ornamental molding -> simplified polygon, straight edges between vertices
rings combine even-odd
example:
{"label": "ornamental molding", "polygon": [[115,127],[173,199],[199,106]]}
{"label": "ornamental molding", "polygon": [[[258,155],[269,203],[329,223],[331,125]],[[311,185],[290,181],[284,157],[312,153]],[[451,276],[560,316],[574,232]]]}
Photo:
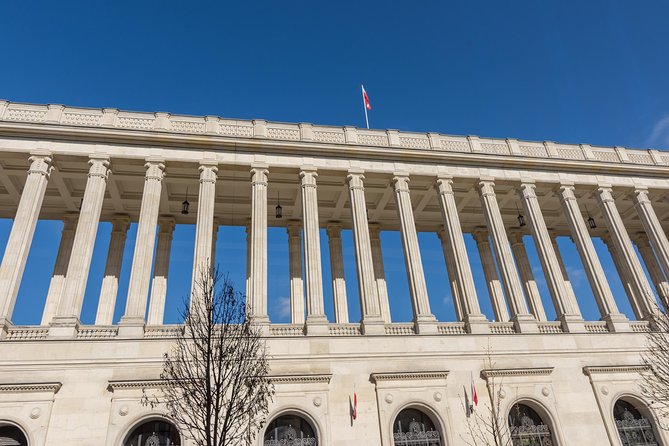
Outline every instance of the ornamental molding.
{"label": "ornamental molding", "polygon": [[332,376],[331,374],[311,374],[309,375],[276,375],[267,377],[270,382],[274,384],[297,384],[320,383],[324,383],[329,384]]}
{"label": "ornamental molding", "polygon": [[491,378],[506,377],[516,377],[539,376],[547,376],[551,374],[553,370],[553,367],[547,367],[545,368],[530,368],[508,369],[490,369],[481,371],[481,375],[487,380]]}
{"label": "ornamental molding", "polygon": [[50,392],[54,394],[57,393],[62,386],[62,383],[58,382],[48,382],[44,383],[4,383],[0,384],[0,393],[17,393],[40,392]]}
{"label": "ornamental molding", "polygon": [[148,389],[146,388],[154,389],[159,388],[163,386],[163,380],[156,379],[152,380],[128,380],[108,381],[108,390],[113,392],[120,390]]}
{"label": "ornamental molding", "polygon": [[425,380],[446,379],[450,371],[430,371],[428,372],[395,372],[373,373],[370,376],[372,380],[376,383],[383,381],[392,381],[415,380]]}
{"label": "ornamental molding", "polygon": [[632,373],[641,373],[650,369],[645,365],[615,365],[613,366],[589,366],[583,367],[583,371],[585,375],[590,376],[600,374],[609,374]]}

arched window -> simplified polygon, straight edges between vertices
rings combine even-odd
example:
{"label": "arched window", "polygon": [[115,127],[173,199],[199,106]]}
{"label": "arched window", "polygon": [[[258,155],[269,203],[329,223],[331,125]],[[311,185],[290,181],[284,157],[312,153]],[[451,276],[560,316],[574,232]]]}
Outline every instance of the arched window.
{"label": "arched window", "polygon": [[276,418],[267,426],[264,437],[264,446],[318,446],[318,440],[314,430],[310,423],[299,415],[287,414]]}
{"label": "arched window", "polygon": [[555,446],[555,442],[549,426],[545,423],[536,411],[525,404],[517,403],[511,409],[509,413],[508,419],[512,442],[513,446]]}
{"label": "arched window", "polygon": [[616,427],[622,443],[625,446],[658,446],[659,442],[656,439],[651,422],[633,405],[629,401],[619,400],[614,404],[614,416]]}
{"label": "arched window", "polygon": [[171,423],[162,419],[152,419],[141,424],[134,428],[124,443],[124,446],[181,446],[180,435],[176,427]]}
{"label": "arched window", "polygon": [[0,445],[5,446],[28,446],[28,441],[25,435],[21,429],[16,425],[7,423],[0,420]]}
{"label": "arched window", "polygon": [[433,422],[427,414],[417,409],[409,408],[401,411],[396,418],[393,425],[393,440],[395,446],[439,446],[442,444],[440,435]]}

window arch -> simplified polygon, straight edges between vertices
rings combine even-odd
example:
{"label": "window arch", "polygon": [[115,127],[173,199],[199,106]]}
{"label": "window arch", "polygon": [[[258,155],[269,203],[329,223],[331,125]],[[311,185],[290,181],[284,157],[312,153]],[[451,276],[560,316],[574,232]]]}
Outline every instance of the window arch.
{"label": "window arch", "polygon": [[617,430],[623,446],[659,446],[659,442],[656,437],[653,427],[649,419],[632,403],[622,399],[618,399],[614,406],[614,418]]}
{"label": "window arch", "polygon": [[16,425],[15,424],[3,421],[0,420],[0,445],[15,446],[28,446],[28,440],[23,430]]}
{"label": "window arch", "polygon": [[549,426],[536,411],[526,404],[521,403],[517,403],[512,406],[508,416],[508,420],[512,443],[515,446],[554,446],[556,442]]}
{"label": "window arch", "polygon": [[163,419],[156,418],[143,422],[134,428],[123,443],[124,446],[181,446],[181,441],[179,431],[173,423]]}
{"label": "window arch", "polygon": [[294,414],[284,414],[272,420],[266,428],[264,436],[263,446],[318,446],[318,441],[317,434],[311,423],[301,416]]}
{"label": "window arch", "polygon": [[399,412],[393,423],[393,442],[394,446],[438,446],[442,445],[441,436],[433,421],[427,414],[420,410],[415,408],[406,408]]}

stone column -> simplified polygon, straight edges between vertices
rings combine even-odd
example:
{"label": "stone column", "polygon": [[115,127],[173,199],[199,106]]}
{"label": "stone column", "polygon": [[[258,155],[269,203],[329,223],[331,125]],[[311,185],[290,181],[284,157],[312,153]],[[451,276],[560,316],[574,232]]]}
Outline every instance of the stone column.
{"label": "stone column", "polygon": [[523,239],[523,234],[514,230],[510,235],[511,246],[519,273],[525,295],[531,312],[538,321],[546,321],[547,319],[541,298],[534,276]]}
{"label": "stone column", "polygon": [[653,250],[660,265],[665,274],[669,274],[669,241],[655,212],[648,196],[648,191],[646,187],[636,187],[634,193],[634,200],[636,209]]}
{"label": "stone column", "polygon": [[484,229],[477,229],[472,234],[477,245],[487,287],[489,294],[494,315],[495,321],[500,322],[506,322],[510,319],[501,282],[500,282],[491,248],[488,231]]}
{"label": "stone column", "polygon": [[306,324],[306,335],[328,335],[328,322],[324,310],[321,256],[320,247],[320,231],[319,224],[316,180],[317,176],[316,169],[312,168],[303,168],[299,175],[301,179],[302,208],[304,235],[305,275],[307,313]]}
{"label": "stone column", "polygon": [[561,184],[559,195],[565,217],[569,226],[572,239],[575,244],[601,315],[602,320],[606,320],[611,331],[629,331],[629,324],[625,316],[619,312],[607,279],[601,264],[574,193],[574,186],[569,183]]}
{"label": "stone column", "polygon": [[374,273],[379,301],[380,312],[384,323],[391,323],[392,320],[389,303],[389,298],[385,274],[380,236],[380,225],[377,223],[370,223],[369,228],[371,249],[374,266]]}
{"label": "stone column", "polygon": [[657,292],[666,310],[669,309],[669,281],[662,270],[651,245],[647,237],[646,233],[641,233],[636,236],[635,241],[640,254]]}
{"label": "stone column", "polygon": [[193,272],[191,290],[191,299],[198,296],[193,296],[193,294],[199,295],[203,292],[197,285],[207,273],[206,270],[211,264],[213,227],[216,191],[217,172],[218,172],[217,162],[212,160],[207,160],[202,162],[199,168],[200,173],[195,242],[194,255]]}
{"label": "stone column", "polygon": [[119,280],[127,234],[128,229],[130,225],[130,218],[126,215],[119,215],[112,218],[112,229],[109,244],[106,264],[99,297],[95,325],[111,325],[113,318],[117,296]]}
{"label": "stone column", "polygon": [[609,234],[623,268],[628,272],[631,286],[638,300],[637,305],[641,315],[645,319],[650,319],[656,311],[657,307],[656,301],[637,255],[634,249],[621,217],[617,209],[612,193],[612,188],[607,185],[599,185],[597,197],[607,224]]}
{"label": "stone column", "polygon": [[328,223],[327,229],[330,258],[332,282],[332,288],[336,323],[349,323],[346,289],[344,271],[343,252],[341,236],[342,225],[335,223]]}
{"label": "stone column", "polygon": [[302,267],[302,252],[301,223],[298,221],[289,221],[287,227],[288,238],[289,258],[290,290],[290,302],[291,324],[305,324],[305,314],[304,289]]}
{"label": "stone column", "polygon": [[159,206],[165,167],[161,159],[148,159],[145,165],[146,169],[144,188],[131,271],[125,313],[120,322],[119,336],[142,336],[144,327],[154,254],[158,224]]}
{"label": "stone column", "polygon": [[56,314],[59,301],[61,297],[66,276],[67,266],[69,262],[75,231],[78,214],[67,214],[63,219],[64,225],[62,230],[61,239],[51,280],[46,300],[41,323],[44,326],[49,325],[54,315]]}
{"label": "stone column", "polygon": [[173,217],[162,217],[158,220],[159,228],[154,269],[154,273],[151,286],[151,292],[149,302],[149,308],[147,320],[147,325],[159,325],[164,323],[164,316],[168,276],[170,260],[171,247],[175,225],[175,221]]}
{"label": "stone column", "polygon": [[485,333],[489,331],[489,326],[485,317],[481,312],[476,292],[470,264],[465,244],[452,185],[453,181],[448,177],[441,177],[437,179],[436,184],[443,222],[443,231],[442,246],[445,251],[448,274],[451,279],[454,301],[458,301],[460,315],[471,333]]}
{"label": "stone column", "polygon": [[525,332],[534,332],[538,331],[536,320],[529,312],[522,292],[522,288],[502,218],[494,189],[494,183],[493,179],[482,178],[478,185],[478,189],[485,217],[498,265],[500,277],[507,297],[510,313],[518,331]]}
{"label": "stone column", "polygon": [[375,275],[374,265],[368,221],[363,180],[364,176],[362,171],[350,170],[347,177],[352,217],[352,229],[356,261],[359,289],[361,313],[361,321],[362,331],[366,334],[385,334],[384,321],[379,303],[378,287]]}
{"label": "stone column", "polygon": [[553,301],[558,319],[562,321],[565,331],[574,332],[585,331],[582,317],[576,301],[572,300],[566,288],[562,272],[541,211],[535,189],[535,183],[523,182],[519,191],[519,195],[524,207],[548,288]]}
{"label": "stone column", "polygon": [[559,247],[557,240],[558,235],[554,232],[550,231],[549,235],[551,239],[551,243],[557,259],[561,272],[566,292],[570,300],[578,305],[576,296],[568,274],[566,266],[560,252]]}
{"label": "stone column", "polygon": [[7,328],[11,323],[11,318],[34,234],[52,166],[51,154],[35,152],[29,159],[31,163],[9,236],[0,268],[0,339],[4,338]]}
{"label": "stone column", "polygon": [[632,283],[631,274],[627,266],[623,263],[617,250],[609,234],[605,234],[601,238],[608,250],[629,301],[633,311],[637,320],[641,320],[644,317],[642,308],[639,305],[640,299],[636,293]]}
{"label": "stone column", "polygon": [[218,233],[219,228],[220,224],[220,220],[217,216],[213,218],[212,233],[212,241],[211,264],[212,268],[216,267],[216,249]]}
{"label": "stone column", "polygon": [[456,315],[457,321],[464,321],[465,315],[462,308],[461,302],[462,298],[459,294],[459,289],[456,280],[456,276],[453,257],[451,248],[443,226],[442,225],[437,233],[440,240],[445,261],[451,292],[453,304]]}
{"label": "stone column", "polygon": [[269,324],[269,320],[267,308],[267,197],[268,171],[266,165],[254,164],[251,169],[252,183],[252,194],[250,264],[250,292],[247,296],[254,322],[262,324]]}
{"label": "stone column", "polygon": [[65,287],[58,308],[57,316],[53,318],[49,334],[50,337],[74,337],[76,334],[90,268],[91,261],[101,213],[109,171],[109,157],[105,155],[91,155],[89,162],[90,167],[70,259],[67,270]]}
{"label": "stone column", "polygon": [[401,173],[396,173],[393,179],[393,185],[394,189],[402,242],[410,292],[417,334],[429,334],[437,332],[436,318],[431,312],[418,241],[409,188],[409,178],[407,174]]}

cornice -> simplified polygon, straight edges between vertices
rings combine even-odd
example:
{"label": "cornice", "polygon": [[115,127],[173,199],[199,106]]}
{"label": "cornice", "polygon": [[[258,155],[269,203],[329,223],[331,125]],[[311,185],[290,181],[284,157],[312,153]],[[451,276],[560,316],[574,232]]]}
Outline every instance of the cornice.
{"label": "cornice", "polygon": [[332,374],[309,374],[307,375],[275,375],[267,377],[271,383],[276,384],[292,384],[323,383],[329,384]]}
{"label": "cornice", "polygon": [[119,390],[144,389],[149,388],[153,389],[162,387],[163,380],[156,379],[154,380],[128,380],[108,381],[108,390],[112,392]]}
{"label": "cornice", "polygon": [[553,370],[553,367],[548,367],[544,368],[529,368],[507,369],[494,369],[482,370],[481,374],[486,380],[490,378],[506,377],[535,376],[546,376],[551,374]]}
{"label": "cornice", "polygon": [[396,372],[374,373],[370,375],[371,379],[376,383],[383,381],[392,381],[415,380],[423,380],[446,379],[448,375],[449,371],[429,371],[427,372]]}
{"label": "cornice", "polygon": [[0,393],[17,393],[40,392],[46,392],[57,393],[63,384],[59,382],[46,382],[44,383],[8,383],[0,384]]}
{"label": "cornice", "polygon": [[616,365],[612,366],[589,366],[583,367],[583,373],[588,376],[600,374],[609,374],[632,373],[641,373],[648,370],[650,368],[645,365]]}

